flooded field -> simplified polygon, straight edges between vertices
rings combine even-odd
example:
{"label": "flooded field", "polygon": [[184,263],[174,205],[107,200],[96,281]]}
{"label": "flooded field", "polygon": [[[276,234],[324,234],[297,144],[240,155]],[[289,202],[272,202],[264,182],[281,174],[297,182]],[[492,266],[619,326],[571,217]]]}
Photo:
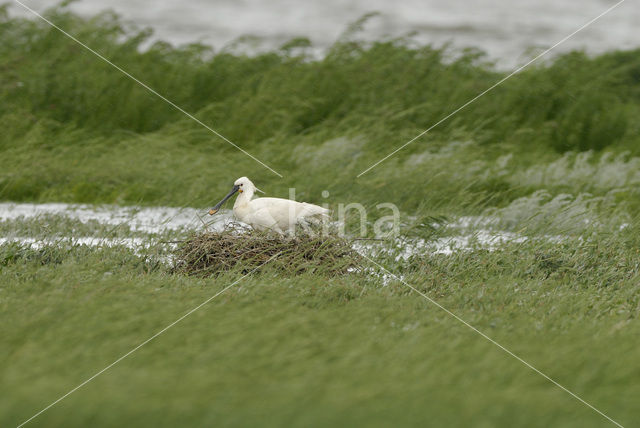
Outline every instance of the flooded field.
{"label": "flooded field", "polygon": [[[0,245],[7,243],[23,244],[35,248],[52,245],[67,246],[71,245],[102,246],[123,246],[136,250],[158,245],[170,240],[182,238],[189,233],[207,230],[212,231],[235,226],[242,227],[247,225],[235,222],[231,211],[222,211],[214,217],[208,216],[206,210],[186,207],[122,207],[110,205],[94,206],[86,204],[71,204],[55,203],[37,204],[0,202]],[[523,242],[529,238],[513,232],[501,230],[491,226],[499,223],[498,219],[489,217],[461,217],[448,224],[438,225],[444,235],[430,240],[410,238],[399,236],[381,239],[397,253],[397,257],[406,260],[414,255],[443,254],[480,249],[494,250],[503,244]],[[376,252],[377,244],[365,245],[356,241],[355,248],[361,251]],[[550,237],[547,239],[560,241],[563,237]]]}

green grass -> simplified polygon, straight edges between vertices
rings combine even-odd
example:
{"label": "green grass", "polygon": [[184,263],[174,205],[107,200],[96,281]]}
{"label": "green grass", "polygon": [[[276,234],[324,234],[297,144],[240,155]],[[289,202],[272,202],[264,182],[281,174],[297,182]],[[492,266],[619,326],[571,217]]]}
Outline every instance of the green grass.
{"label": "green grass", "polygon": [[[640,396],[639,334],[640,162],[640,51],[618,51],[592,57],[577,51],[526,69],[361,178],[357,174],[505,76],[475,51],[453,52],[400,40],[359,41],[357,22],[320,60],[309,57],[307,40],[298,39],[268,53],[248,56],[195,44],[177,47],[162,42],[140,49],[150,34],[109,13],[82,19],[61,6],[46,12],[51,20],[286,176],[282,180],[40,21],[12,18],[0,11],[0,200],[206,207],[220,199],[234,179],[245,174],[270,195],[288,197],[288,186],[295,187],[298,200],[332,204],[359,202],[370,208],[369,221],[389,212],[374,209],[381,202],[394,202],[402,210],[402,242],[385,243],[375,258],[380,263],[625,426],[640,420],[636,397]],[[608,421],[398,282],[379,275],[374,270],[331,277],[324,271],[289,276],[266,266],[35,419],[33,426],[466,426],[604,426]],[[0,426],[17,425],[241,276],[242,267],[212,279],[178,275],[157,261],[167,253],[155,246],[139,255],[123,248],[46,247],[38,251],[7,243],[0,250]],[[458,234],[454,221],[458,215],[488,215],[495,223],[471,227],[471,231],[492,228],[528,236],[526,243],[506,243],[492,252],[480,249],[443,256],[423,251],[402,259],[403,246]],[[60,236],[145,237],[151,241],[176,239],[183,231],[151,235],[92,222],[84,223],[53,215],[36,219],[0,222],[0,235],[55,239]]]}
{"label": "green grass", "polygon": [[[376,277],[354,274],[332,279],[312,274],[288,278],[268,269],[249,277],[34,420],[33,426],[110,426],[123,423],[147,426],[283,426],[329,426],[337,424],[377,426],[606,426],[606,420],[393,279],[384,287]],[[639,273],[635,254],[607,243],[563,247],[547,244],[515,244],[493,253],[481,251],[455,256],[421,256],[404,268],[389,266],[413,285],[621,423],[629,426],[640,417],[635,400],[639,393],[638,336]],[[0,405],[0,425],[10,426],[18,424],[241,276],[238,271],[207,279],[170,275],[123,250],[74,249],[41,253],[28,251],[1,264],[1,387],[6,392]],[[600,269],[605,261],[616,268]]]}
{"label": "green grass", "polygon": [[[453,52],[428,46],[417,47],[404,39],[365,42],[358,39],[357,24],[338,41],[323,59],[310,59],[302,39],[259,56],[246,56],[195,44],[177,47],[159,41],[144,51],[139,47],[149,38],[150,30],[139,30],[109,12],[85,20],[58,6],[46,14],[51,20],[284,175],[282,180],[43,22],[12,18],[0,12],[0,127],[5,130],[0,137],[0,198],[7,200],[205,206],[218,198],[235,178],[246,174],[271,195],[286,196],[288,186],[296,187],[298,197],[319,203],[321,190],[330,190],[332,204],[357,201],[369,205],[392,200],[408,213],[468,212],[506,203],[539,189],[540,183],[517,177],[523,170],[543,168],[560,160],[565,152],[594,152],[588,163],[597,167],[603,154],[617,160],[613,166],[634,170],[639,153],[640,63],[638,51],[616,51],[593,58],[579,51],[566,54],[553,61],[529,67],[361,178],[353,177],[506,75],[493,69],[477,51]],[[626,200],[638,208],[637,188],[592,179],[564,180],[573,165],[570,157],[561,174],[543,187],[555,194],[589,192],[603,195],[624,186]]]}

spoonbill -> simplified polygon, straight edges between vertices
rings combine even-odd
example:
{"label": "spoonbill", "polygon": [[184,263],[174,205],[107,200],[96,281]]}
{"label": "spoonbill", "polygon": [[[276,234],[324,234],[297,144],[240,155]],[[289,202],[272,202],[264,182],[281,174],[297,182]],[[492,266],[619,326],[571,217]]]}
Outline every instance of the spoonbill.
{"label": "spoonbill", "polygon": [[209,211],[209,216],[217,213],[222,205],[237,192],[240,193],[234,204],[233,211],[235,218],[259,230],[273,230],[281,234],[293,231],[296,224],[316,223],[320,220],[329,218],[329,210],[316,205],[287,199],[267,197],[252,199],[256,190],[262,192],[246,177],[241,177],[235,181],[231,191]]}

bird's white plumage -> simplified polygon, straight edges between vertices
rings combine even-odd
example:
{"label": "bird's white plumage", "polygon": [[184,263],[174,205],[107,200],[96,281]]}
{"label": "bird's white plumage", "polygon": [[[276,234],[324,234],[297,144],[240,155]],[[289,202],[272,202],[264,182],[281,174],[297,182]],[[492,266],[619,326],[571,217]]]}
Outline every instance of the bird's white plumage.
{"label": "bird's white plumage", "polygon": [[316,205],[287,199],[267,197],[253,199],[257,187],[246,177],[242,177],[235,181],[234,185],[239,187],[239,194],[234,204],[233,211],[235,218],[257,229],[264,230],[273,230],[279,233],[292,232],[297,224],[315,222],[329,217],[329,210]]}

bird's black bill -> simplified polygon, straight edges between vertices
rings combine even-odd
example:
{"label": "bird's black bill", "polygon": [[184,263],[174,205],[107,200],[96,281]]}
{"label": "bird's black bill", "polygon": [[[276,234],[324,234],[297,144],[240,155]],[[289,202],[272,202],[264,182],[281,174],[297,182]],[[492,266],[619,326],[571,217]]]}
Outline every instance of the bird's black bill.
{"label": "bird's black bill", "polygon": [[209,211],[209,215],[213,215],[218,212],[221,206],[238,191],[240,187],[238,185],[234,185],[230,192],[218,203],[210,210]]}

